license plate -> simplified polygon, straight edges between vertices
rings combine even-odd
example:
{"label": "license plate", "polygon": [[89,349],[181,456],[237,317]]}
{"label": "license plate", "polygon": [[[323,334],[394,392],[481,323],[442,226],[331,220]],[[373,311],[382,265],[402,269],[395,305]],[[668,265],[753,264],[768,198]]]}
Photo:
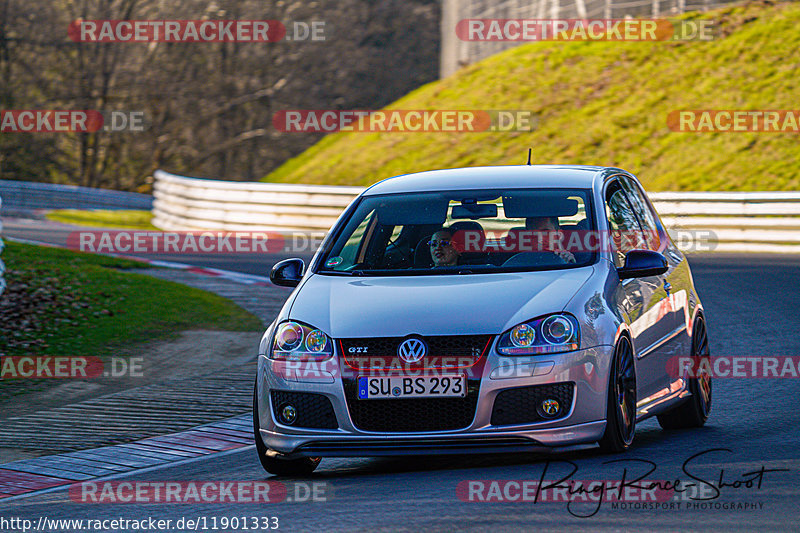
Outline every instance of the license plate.
{"label": "license plate", "polygon": [[456,375],[409,377],[400,376],[384,377],[378,377],[358,376],[358,399],[365,399],[439,397],[466,397],[466,375]]}

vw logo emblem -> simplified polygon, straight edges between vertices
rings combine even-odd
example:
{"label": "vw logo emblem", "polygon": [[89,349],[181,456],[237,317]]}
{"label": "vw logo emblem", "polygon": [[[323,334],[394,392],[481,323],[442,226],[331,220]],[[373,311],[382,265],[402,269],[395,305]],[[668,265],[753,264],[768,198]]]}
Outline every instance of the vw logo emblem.
{"label": "vw logo emblem", "polygon": [[413,363],[419,361],[426,355],[427,347],[421,339],[411,338],[401,342],[398,348],[398,355],[400,359],[407,363]]}

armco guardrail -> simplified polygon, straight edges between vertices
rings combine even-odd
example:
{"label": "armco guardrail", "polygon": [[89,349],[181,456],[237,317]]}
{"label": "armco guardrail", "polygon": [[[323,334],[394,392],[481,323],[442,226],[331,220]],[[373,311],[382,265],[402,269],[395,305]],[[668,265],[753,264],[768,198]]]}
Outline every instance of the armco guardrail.
{"label": "armco guardrail", "polygon": [[11,211],[41,209],[123,209],[151,210],[153,201],[152,196],[142,194],[112,190],[46,183],[9,180],[0,180],[0,192],[4,199],[4,207],[7,212]]}
{"label": "armco guardrail", "polygon": [[[5,267],[3,260],[0,257],[0,297],[4,291],[6,284],[4,277]],[[2,218],[0,218],[0,253],[1,255],[4,248],[4,243],[2,239]],[[2,196],[0,196],[0,209],[2,209]]]}
{"label": "armco guardrail", "polygon": [[188,178],[157,171],[154,175],[154,191],[153,224],[165,230],[212,230],[235,231],[258,229],[284,230],[295,229],[328,231],[345,207],[364,189],[358,187],[293,185],[252,182],[235,182]]}
{"label": "armco guardrail", "polygon": [[[359,187],[317,186],[222,181],[182,177],[159,171],[155,173],[154,225],[170,231],[201,230],[240,231],[255,230],[328,230],[342,211],[363,189]],[[662,218],[681,248],[698,251],[708,250],[736,252],[800,252],[800,192],[664,192],[649,194]]]}
{"label": "armco guardrail", "polygon": [[800,252],[800,192],[689,192],[677,193],[664,192],[649,194],[664,223],[671,231],[690,230],[685,233],[709,231],[711,235],[710,243],[716,252]]}

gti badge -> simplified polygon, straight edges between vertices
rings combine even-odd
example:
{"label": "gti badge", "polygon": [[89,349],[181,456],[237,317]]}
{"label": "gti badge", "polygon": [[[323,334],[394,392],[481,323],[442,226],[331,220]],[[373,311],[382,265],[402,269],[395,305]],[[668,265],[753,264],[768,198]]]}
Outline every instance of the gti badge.
{"label": "gti badge", "polygon": [[401,342],[398,348],[398,355],[400,359],[407,363],[413,363],[419,361],[426,355],[427,347],[421,339],[411,338]]}
{"label": "gti badge", "polygon": [[362,347],[358,346],[360,347],[349,347],[348,350],[349,353],[367,353],[368,349],[368,345],[367,347]]}

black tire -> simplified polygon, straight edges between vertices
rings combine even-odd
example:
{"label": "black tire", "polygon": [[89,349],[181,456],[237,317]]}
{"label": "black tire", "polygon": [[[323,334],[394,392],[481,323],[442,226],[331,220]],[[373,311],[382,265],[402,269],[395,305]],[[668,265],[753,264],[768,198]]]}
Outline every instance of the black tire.
{"label": "black tire", "polygon": [[279,476],[303,476],[311,474],[317,467],[321,461],[320,457],[312,458],[307,457],[292,459],[287,459],[268,455],[268,450],[261,437],[259,429],[259,418],[257,398],[257,385],[254,389],[253,400],[253,415],[254,437],[258,456],[261,464],[266,472]]}
{"label": "black tire", "polygon": [[[666,430],[702,427],[708,418],[712,405],[712,378],[706,371],[697,377],[689,378],[688,386],[691,396],[682,404],[668,411],[656,416],[661,427]],[[702,316],[697,318],[693,329],[691,357],[696,359],[709,357],[710,353],[706,326]],[[694,364],[693,369],[700,369],[700,365]]]}
{"label": "black tire", "polygon": [[610,373],[607,400],[607,419],[606,428],[603,436],[599,442],[601,450],[607,453],[617,453],[625,451],[632,445],[635,436],[636,416],[636,380],[632,346],[628,338],[622,335],[615,348]]}

